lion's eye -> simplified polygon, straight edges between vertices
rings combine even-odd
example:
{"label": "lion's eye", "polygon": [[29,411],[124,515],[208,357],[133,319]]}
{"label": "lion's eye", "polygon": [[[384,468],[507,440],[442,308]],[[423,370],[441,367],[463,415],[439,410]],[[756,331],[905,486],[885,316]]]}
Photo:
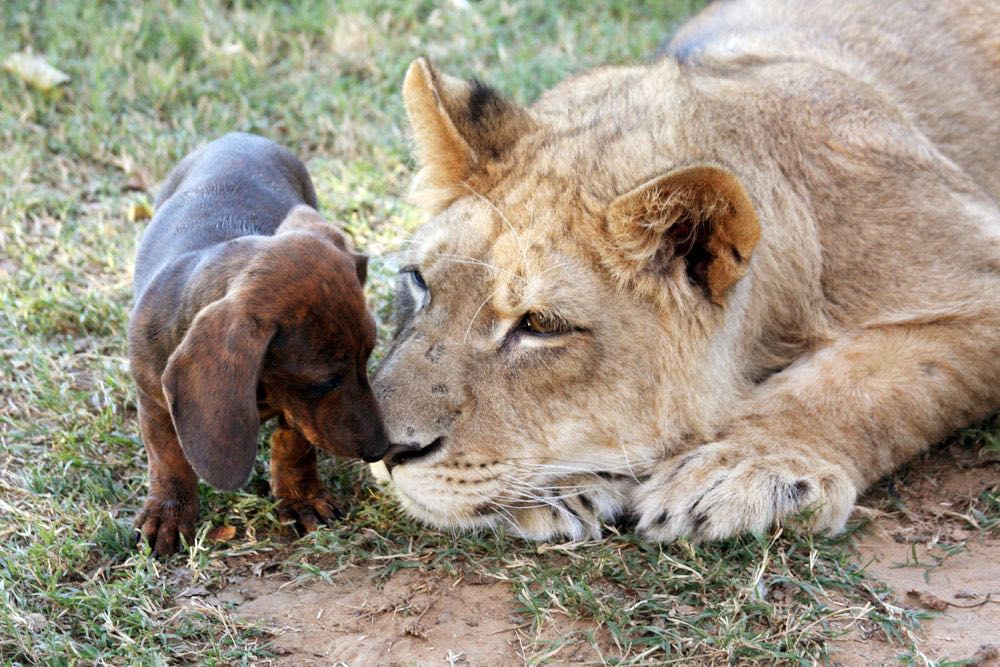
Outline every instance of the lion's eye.
{"label": "lion's eye", "polygon": [[409,274],[410,278],[416,286],[423,290],[427,290],[427,283],[424,282],[424,276],[416,266],[409,266],[399,272]]}
{"label": "lion's eye", "polygon": [[430,292],[427,284],[419,269],[415,266],[407,266],[400,271],[401,276],[400,287],[407,291],[412,301],[412,308],[418,310],[427,304],[430,298]]}
{"label": "lion's eye", "polygon": [[524,315],[520,323],[520,328],[525,331],[534,335],[545,336],[567,333],[572,330],[571,326],[560,318],[543,313],[535,312],[530,312]]}

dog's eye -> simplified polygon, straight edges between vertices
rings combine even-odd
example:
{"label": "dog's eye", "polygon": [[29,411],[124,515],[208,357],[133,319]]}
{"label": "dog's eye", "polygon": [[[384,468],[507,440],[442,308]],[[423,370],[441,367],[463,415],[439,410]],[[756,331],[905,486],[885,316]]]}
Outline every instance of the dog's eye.
{"label": "dog's eye", "polygon": [[343,374],[338,374],[323,382],[314,384],[306,384],[303,388],[303,393],[310,398],[319,398],[340,387],[343,381]]}
{"label": "dog's eye", "polygon": [[524,331],[533,335],[542,336],[557,335],[571,332],[573,329],[566,321],[554,316],[538,312],[529,312],[523,316],[519,324],[519,328]]}

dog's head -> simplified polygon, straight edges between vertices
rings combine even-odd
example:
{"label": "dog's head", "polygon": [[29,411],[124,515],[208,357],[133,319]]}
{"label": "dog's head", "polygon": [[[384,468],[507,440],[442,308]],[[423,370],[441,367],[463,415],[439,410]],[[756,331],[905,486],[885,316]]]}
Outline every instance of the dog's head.
{"label": "dog's head", "polygon": [[[168,362],[161,381],[185,456],[199,476],[217,488],[236,489],[246,481],[256,456],[260,408],[272,409],[316,447],[333,454],[375,461],[384,455],[389,445],[365,369],[376,339],[375,325],[367,310],[362,289],[366,274],[366,257],[349,251],[342,234],[306,205],[293,210],[272,237],[246,237],[233,241],[222,262],[239,264],[226,295],[200,311]],[[205,287],[194,284],[188,287],[195,290]]]}

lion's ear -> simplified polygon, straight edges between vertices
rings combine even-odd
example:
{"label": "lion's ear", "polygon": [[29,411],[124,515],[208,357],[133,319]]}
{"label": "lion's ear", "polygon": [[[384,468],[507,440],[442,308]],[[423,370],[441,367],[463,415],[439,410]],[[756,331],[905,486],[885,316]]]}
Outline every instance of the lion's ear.
{"label": "lion's ear", "polygon": [[647,182],[613,200],[606,212],[610,239],[624,265],[620,271],[624,277],[634,279],[647,272],[665,273],[682,260],[691,281],[702,287],[710,300],[717,305],[723,305],[728,290],[747,273],[751,256],[760,238],[760,224],[749,196],[739,179],[727,170],[709,164],[677,169]]}
{"label": "lion's ear", "polygon": [[434,213],[444,208],[456,198],[468,193],[462,185],[475,173],[484,169],[489,162],[497,159],[531,128],[533,123],[527,110],[478,81],[468,81],[450,76],[438,71],[427,59],[419,58],[408,67],[403,86],[404,102],[414,134],[421,170],[414,187],[414,194],[419,203]]}

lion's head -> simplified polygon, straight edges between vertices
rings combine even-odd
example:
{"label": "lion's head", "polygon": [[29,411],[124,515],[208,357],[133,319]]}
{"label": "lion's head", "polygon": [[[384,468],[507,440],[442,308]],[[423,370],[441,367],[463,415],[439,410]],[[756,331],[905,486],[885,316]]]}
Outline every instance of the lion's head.
{"label": "lion's head", "polygon": [[[602,70],[567,82],[525,109],[479,83],[452,78],[420,59],[409,67],[403,91],[422,165],[414,193],[432,217],[417,234],[402,261],[396,296],[397,333],[374,382],[394,448],[385,461],[402,504],[414,516],[438,526],[472,527],[507,522],[523,535],[536,538],[591,535],[599,522],[626,510],[628,489],[653,462],[687,442],[706,438],[718,422],[717,415],[741,389],[739,364],[732,356],[739,315],[747,300],[744,278],[760,234],[757,219],[742,183],[711,154],[693,149],[699,140],[676,129],[700,109],[686,107],[680,82],[670,110],[635,69]],[[664,64],[661,88],[677,76],[672,64]]]}

